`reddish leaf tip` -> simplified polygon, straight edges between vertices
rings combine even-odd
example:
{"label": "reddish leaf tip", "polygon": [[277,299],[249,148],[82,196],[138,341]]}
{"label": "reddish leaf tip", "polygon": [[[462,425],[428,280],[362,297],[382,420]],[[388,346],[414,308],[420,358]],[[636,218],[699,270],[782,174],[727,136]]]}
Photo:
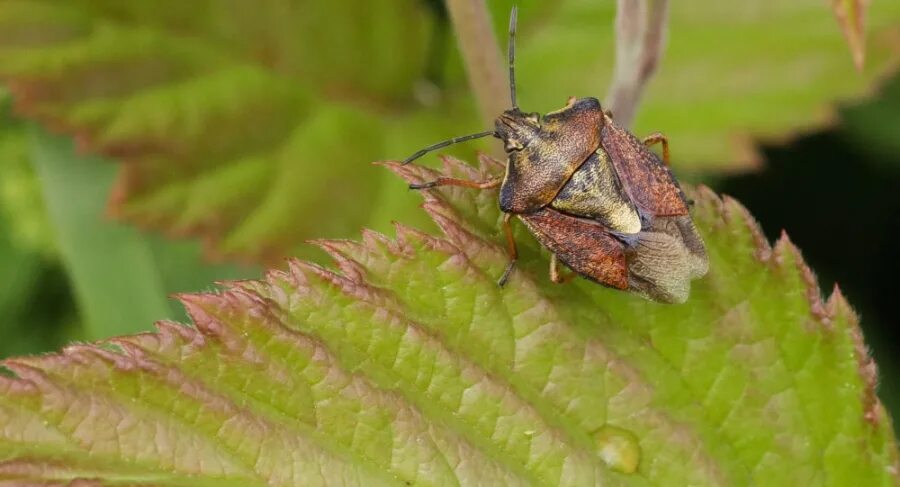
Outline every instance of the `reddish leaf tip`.
{"label": "reddish leaf tip", "polygon": [[781,234],[774,247],[772,260],[776,266],[784,268],[789,262],[793,264],[795,270],[799,272],[804,286],[811,313],[821,324],[830,329],[832,322],[832,318],[822,297],[817,278],[812,270],[806,263],[799,248],[791,241],[787,232],[783,228]]}
{"label": "reddish leaf tip", "polygon": [[403,161],[395,160],[381,160],[377,161],[372,161],[371,164],[376,166],[387,167],[387,168],[400,167],[404,166]]}
{"label": "reddish leaf tip", "polygon": [[355,282],[362,282],[365,277],[365,272],[363,266],[351,257],[349,250],[355,245],[358,247],[357,243],[347,240],[332,240],[320,239],[308,241],[310,243],[317,246],[327,253],[333,260],[335,264],[345,277]]}
{"label": "reddish leaf tip", "polygon": [[488,173],[492,173],[496,171],[501,171],[505,170],[505,164],[501,161],[493,157],[488,154],[478,150],[477,156],[480,166],[482,170]]}
{"label": "reddish leaf tip", "polygon": [[198,328],[203,329],[207,329],[213,326],[214,319],[213,314],[208,310],[212,306],[216,306],[220,305],[220,296],[216,295],[196,293],[192,294],[184,293],[182,294],[177,294],[176,297],[181,303],[188,315]]}
{"label": "reddish leaf tip", "polygon": [[408,248],[410,244],[415,243],[421,244],[429,248],[451,253],[456,253],[458,249],[446,241],[435,237],[427,233],[394,221],[395,231],[397,235],[397,243],[404,248]]}

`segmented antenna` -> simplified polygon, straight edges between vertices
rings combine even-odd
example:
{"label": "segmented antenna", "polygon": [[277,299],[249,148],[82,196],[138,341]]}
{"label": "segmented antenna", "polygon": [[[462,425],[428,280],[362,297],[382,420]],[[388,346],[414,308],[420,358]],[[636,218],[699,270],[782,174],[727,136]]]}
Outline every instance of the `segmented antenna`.
{"label": "segmented antenna", "polygon": [[509,77],[509,83],[511,98],[512,108],[518,108],[516,98],[515,69],[514,71],[515,48],[515,39],[517,19],[517,6],[514,5],[511,10],[509,28],[508,51]]}
{"label": "segmented antenna", "polygon": [[452,138],[426,147],[418,151],[404,160],[402,164],[405,165],[432,151],[457,143],[479,138],[495,135],[495,131],[487,131],[474,134]]}
{"label": "segmented antenna", "polygon": [[[516,101],[516,92],[514,62],[515,56],[515,38],[517,19],[517,6],[513,6],[510,15],[508,49],[509,77],[510,92],[512,105],[514,109],[518,108]],[[430,152],[453,144],[484,137],[497,135],[496,131],[487,131],[464,136],[456,137],[431,145],[420,150],[405,159],[402,163],[404,166]]]}

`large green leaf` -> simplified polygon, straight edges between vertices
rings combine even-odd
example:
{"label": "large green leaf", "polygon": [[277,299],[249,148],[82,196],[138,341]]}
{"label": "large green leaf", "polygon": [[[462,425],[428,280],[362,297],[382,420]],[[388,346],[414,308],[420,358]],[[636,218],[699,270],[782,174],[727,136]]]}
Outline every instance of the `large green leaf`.
{"label": "large green leaf", "polygon": [[[401,157],[428,143],[481,128],[456,54],[446,56],[447,74],[438,88],[425,81],[428,52],[455,39],[432,37],[433,20],[422,0],[335,1],[245,0],[182,2],[174,1],[0,0],[0,76],[15,93],[19,114],[76,137],[81,148],[122,162],[110,203],[111,213],[171,235],[201,235],[210,253],[272,263],[303,250],[298,244],[311,236],[348,236],[368,220],[380,228],[386,217],[414,219],[408,195],[365,163],[370,160]],[[753,137],[777,137],[827,121],[831,100],[862,94],[876,76],[898,59],[895,38],[900,19],[900,3],[877,1],[869,12],[870,49],[866,71],[857,75],[837,25],[823,0],[744,2],[672,2],[669,46],[657,77],[651,84],[638,119],[638,133],[660,130],[669,133],[678,167],[695,170],[736,170],[753,161]],[[556,4],[522,5],[519,68],[522,106],[545,111],[559,107],[568,95],[603,96],[612,71],[614,2],[567,0]],[[512,0],[489,2],[500,38]]]}
{"label": "large green leaf", "polygon": [[[898,458],[890,421],[875,394],[876,372],[863,344],[855,315],[838,290],[823,302],[812,274],[785,235],[771,248],[741,205],[702,188],[693,192],[696,222],[708,245],[711,274],[695,284],[691,299],[682,306],[660,305],[582,280],[562,287],[548,282],[547,260],[533,240],[519,233],[523,265],[502,290],[494,282],[506,263],[494,193],[451,188],[427,194],[425,208],[444,232],[441,238],[398,225],[396,240],[367,230],[361,242],[338,239],[318,243],[335,258],[336,270],[294,260],[287,271],[271,271],[264,280],[230,283],[222,292],[182,296],[194,326],[160,322],[158,332],[69,347],[59,354],[6,360],[13,377],[0,377],[0,478],[15,482],[65,482],[72,479],[98,479],[108,485],[524,484],[547,485],[891,485],[897,482]],[[434,176],[427,168],[393,167],[411,181]],[[466,177],[482,176],[464,164],[448,160],[447,173]],[[481,173],[497,169],[487,160]]]}

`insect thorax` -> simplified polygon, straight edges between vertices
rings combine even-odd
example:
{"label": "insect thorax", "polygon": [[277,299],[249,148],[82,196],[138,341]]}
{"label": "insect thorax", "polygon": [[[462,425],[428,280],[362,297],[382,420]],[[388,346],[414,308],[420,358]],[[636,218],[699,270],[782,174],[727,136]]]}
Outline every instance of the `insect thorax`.
{"label": "insect thorax", "polygon": [[635,234],[641,231],[641,221],[638,211],[625,192],[610,160],[606,152],[601,147],[579,168],[551,202],[550,206],[568,214],[597,220],[615,232],[626,234]]}

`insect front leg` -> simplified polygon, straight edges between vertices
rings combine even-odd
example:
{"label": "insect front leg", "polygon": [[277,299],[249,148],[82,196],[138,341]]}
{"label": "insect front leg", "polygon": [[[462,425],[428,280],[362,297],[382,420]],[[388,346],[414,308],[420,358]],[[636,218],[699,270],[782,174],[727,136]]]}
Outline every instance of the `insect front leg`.
{"label": "insect front leg", "polygon": [[550,266],[549,268],[550,278],[552,282],[559,284],[563,284],[568,282],[572,280],[576,275],[575,273],[570,273],[564,277],[560,271],[559,262],[556,254],[551,254]]}
{"label": "insect front leg", "polygon": [[418,190],[423,189],[428,189],[440,186],[457,186],[478,189],[488,189],[498,187],[502,182],[502,178],[493,178],[482,181],[477,181],[444,177],[440,177],[435,180],[423,183],[414,183],[409,185],[410,189]]}
{"label": "insect front leg", "polygon": [[670,166],[670,156],[668,139],[665,135],[659,132],[654,132],[645,137],[642,142],[649,147],[658,143],[662,144],[662,158],[664,163],[667,167]]}
{"label": "insect front leg", "polygon": [[498,281],[498,286],[503,287],[506,283],[516,263],[518,255],[515,240],[512,232],[511,221],[514,215],[510,213],[504,213],[502,225],[506,239],[508,256],[510,260],[504,272]]}

